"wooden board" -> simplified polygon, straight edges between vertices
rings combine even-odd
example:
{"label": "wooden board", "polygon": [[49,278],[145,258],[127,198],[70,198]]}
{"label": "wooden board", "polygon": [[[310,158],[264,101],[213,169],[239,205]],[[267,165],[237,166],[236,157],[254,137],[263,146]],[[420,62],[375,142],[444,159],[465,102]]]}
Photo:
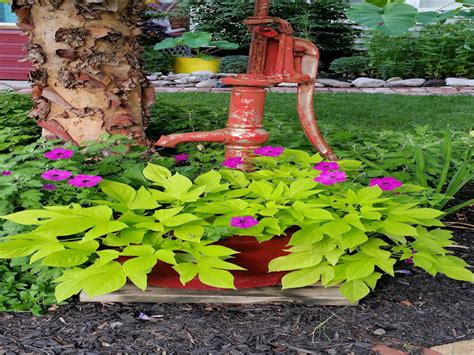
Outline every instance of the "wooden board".
{"label": "wooden board", "polygon": [[318,286],[297,289],[281,290],[280,286],[274,287],[268,287],[252,289],[232,290],[200,290],[170,289],[153,287],[149,287],[147,291],[142,291],[132,285],[127,285],[119,291],[113,293],[101,296],[90,298],[83,292],[80,294],[80,302],[123,303],[198,303],[221,304],[249,304],[290,303],[312,305],[342,306],[351,305],[349,301],[340,294],[338,288],[334,287],[330,288],[325,288]]}

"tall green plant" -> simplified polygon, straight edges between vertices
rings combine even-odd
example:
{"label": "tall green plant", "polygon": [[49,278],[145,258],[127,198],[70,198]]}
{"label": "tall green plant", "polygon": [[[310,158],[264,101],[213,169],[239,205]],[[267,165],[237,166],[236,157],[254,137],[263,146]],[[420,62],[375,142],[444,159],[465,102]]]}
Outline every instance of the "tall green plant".
{"label": "tall green plant", "polygon": [[472,64],[474,60],[474,25],[468,21],[459,21],[450,24],[437,23],[424,26],[418,31],[409,32],[396,36],[386,34],[380,31],[373,31],[369,36],[367,42],[368,56],[370,60],[369,65],[375,75],[386,79],[393,76],[410,77],[442,78],[450,76],[465,76],[469,77],[474,75],[474,68]]}
{"label": "tall green plant", "polygon": [[438,23],[443,23],[447,20],[456,16],[463,17],[468,20],[472,20],[474,11],[472,0],[457,0],[456,2],[461,4],[456,9],[448,11],[440,11],[444,9],[442,8],[437,11],[420,12],[414,7],[404,3],[404,0],[367,0],[361,3],[353,5],[347,10],[347,14],[350,19],[356,23],[373,30],[379,31],[388,35],[400,35],[405,33],[411,29],[417,24],[424,25]]}

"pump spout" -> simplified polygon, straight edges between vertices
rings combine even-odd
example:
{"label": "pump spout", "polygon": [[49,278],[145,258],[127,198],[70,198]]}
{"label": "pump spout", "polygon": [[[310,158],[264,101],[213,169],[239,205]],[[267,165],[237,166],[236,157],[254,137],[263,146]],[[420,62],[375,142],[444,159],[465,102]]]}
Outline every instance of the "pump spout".
{"label": "pump spout", "polygon": [[295,39],[295,46],[299,47],[303,49],[304,54],[301,60],[301,73],[307,75],[312,79],[304,83],[303,83],[298,86],[298,92],[297,107],[300,123],[307,137],[313,146],[319,151],[321,155],[330,160],[337,160],[337,158],[328,144],[325,140],[320,130],[314,113],[313,98],[319,58],[319,52],[317,46],[310,42],[302,39]]}
{"label": "pump spout", "polygon": [[164,147],[173,148],[182,143],[203,142],[208,142],[225,143],[227,139],[227,136],[224,130],[214,130],[216,131],[181,133],[173,134],[161,137],[154,145]]}

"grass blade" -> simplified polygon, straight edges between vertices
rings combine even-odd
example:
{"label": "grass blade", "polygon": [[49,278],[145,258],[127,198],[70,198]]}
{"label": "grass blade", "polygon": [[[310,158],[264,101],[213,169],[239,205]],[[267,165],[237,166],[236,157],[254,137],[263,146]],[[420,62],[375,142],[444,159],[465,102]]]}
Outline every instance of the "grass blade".
{"label": "grass blade", "polygon": [[443,145],[444,157],[444,165],[437,185],[435,189],[436,193],[440,193],[442,189],[446,182],[447,176],[450,168],[452,156],[452,143],[451,132],[447,130],[445,132]]}
{"label": "grass blade", "polygon": [[474,199],[470,199],[470,200],[464,202],[456,205],[444,211],[444,216],[454,213],[466,207],[474,204]]}
{"label": "grass blade", "polygon": [[425,161],[423,153],[420,148],[415,148],[415,152],[416,170],[416,175],[420,184],[420,186],[424,187],[428,186],[426,178],[425,165]]}

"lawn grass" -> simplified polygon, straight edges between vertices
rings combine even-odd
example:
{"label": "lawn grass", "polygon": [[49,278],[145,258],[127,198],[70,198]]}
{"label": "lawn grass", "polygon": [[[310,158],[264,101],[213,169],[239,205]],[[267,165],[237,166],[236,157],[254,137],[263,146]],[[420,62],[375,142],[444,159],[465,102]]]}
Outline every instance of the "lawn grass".
{"label": "lawn grass", "polygon": [[[377,94],[317,94],[315,98],[315,106],[318,118],[323,129],[325,125],[335,126],[340,129],[347,130],[355,129],[382,130],[404,130],[409,131],[418,126],[428,125],[434,130],[449,128],[455,130],[467,130],[474,127],[474,96],[416,96]],[[221,116],[223,123],[226,119],[225,114],[229,101],[230,94],[190,93],[159,93],[157,97],[157,105],[169,105],[178,109],[183,108],[191,115],[196,114],[195,119],[199,120],[198,112],[202,109]],[[266,107],[266,125],[272,125],[272,116],[286,116],[288,124],[297,123],[296,102],[296,95],[272,93],[268,95]]]}

